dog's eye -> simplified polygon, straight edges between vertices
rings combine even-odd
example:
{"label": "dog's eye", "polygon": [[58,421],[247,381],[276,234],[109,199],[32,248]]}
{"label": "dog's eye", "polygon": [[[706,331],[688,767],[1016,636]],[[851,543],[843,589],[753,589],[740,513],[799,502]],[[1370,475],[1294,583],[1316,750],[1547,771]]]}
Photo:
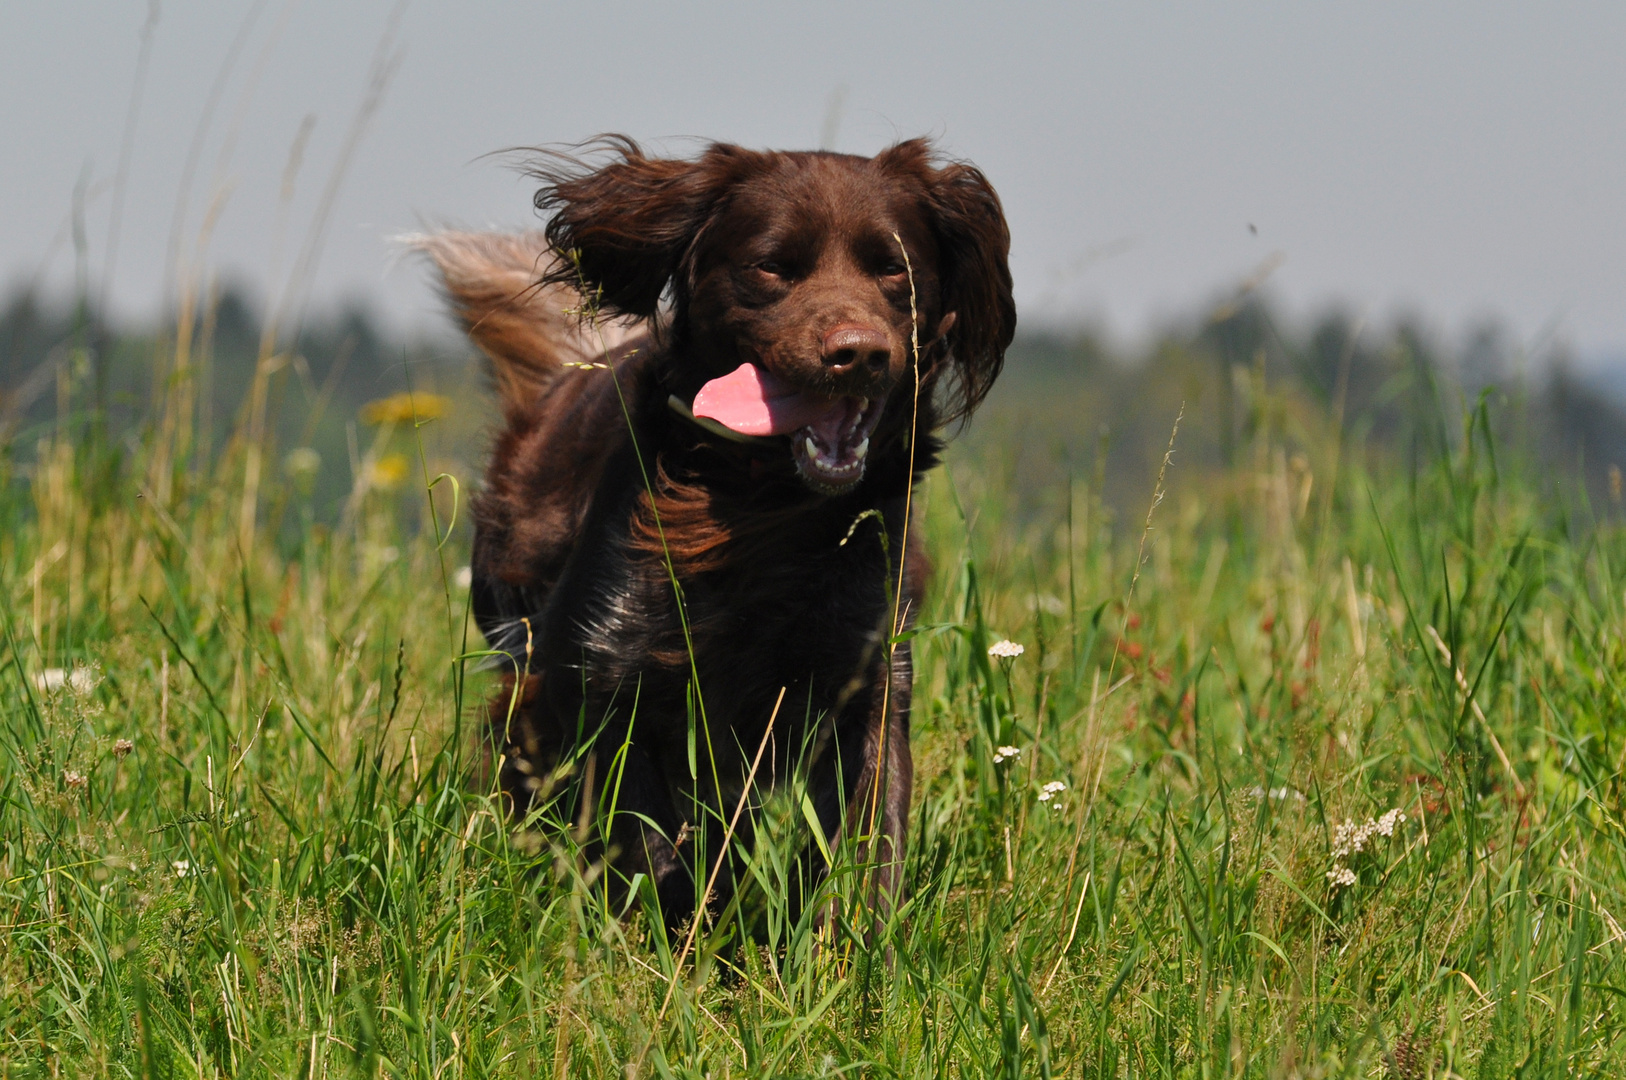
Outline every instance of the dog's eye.
{"label": "dog's eye", "polygon": [[782,278],[787,276],[785,265],[772,260],[766,260],[754,264],[753,269],[770,276]]}
{"label": "dog's eye", "polygon": [[884,265],[881,271],[881,276],[891,278],[902,277],[907,275],[908,269],[904,263],[897,261],[892,261]]}

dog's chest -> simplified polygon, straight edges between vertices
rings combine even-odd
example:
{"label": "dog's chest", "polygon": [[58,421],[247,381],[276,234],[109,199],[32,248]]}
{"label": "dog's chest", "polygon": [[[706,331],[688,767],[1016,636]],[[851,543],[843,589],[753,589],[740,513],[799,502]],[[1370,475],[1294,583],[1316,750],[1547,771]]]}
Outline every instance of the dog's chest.
{"label": "dog's chest", "polygon": [[599,613],[584,622],[597,676],[621,684],[634,678],[648,691],[680,697],[697,674],[708,713],[719,719],[728,714],[755,715],[783,689],[801,711],[824,712],[849,690],[851,682],[878,656],[890,606],[889,562],[876,521],[865,521],[848,536],[849,521],[792,520],[741,543],[739,552],[723,551],[721,564],[687,576],[662,553],[640,553],[623,561],[618,579],[603,582]]}

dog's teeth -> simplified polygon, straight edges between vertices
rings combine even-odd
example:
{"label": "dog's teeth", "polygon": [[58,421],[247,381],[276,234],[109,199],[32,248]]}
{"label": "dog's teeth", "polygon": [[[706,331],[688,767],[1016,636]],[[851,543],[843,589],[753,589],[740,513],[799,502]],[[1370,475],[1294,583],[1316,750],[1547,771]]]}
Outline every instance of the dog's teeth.
{"label": "dog's teeth", "polygon": [[804,442],[804,447],[809,457],[815,459],[819,456],[817,444],[811,437],[805,437]]}
{"label": "dog's teeth", "polygon": [[867,436],[852,452],[856,460],[862,460],[867,454],[870,445],[870,441]]}
{"label": "dog's teeth", "polygon": [[862,412],[868,408],[871,400],[866,397],[861,397],[857,398],[859,411]]}

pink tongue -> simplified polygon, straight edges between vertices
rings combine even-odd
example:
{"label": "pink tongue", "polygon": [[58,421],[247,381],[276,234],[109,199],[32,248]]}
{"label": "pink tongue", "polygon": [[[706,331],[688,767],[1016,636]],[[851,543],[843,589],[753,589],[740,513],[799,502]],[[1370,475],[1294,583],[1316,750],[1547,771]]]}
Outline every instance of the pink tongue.
{"label": "pink tongue", "polygon": [[692,410],[695,416],[714,419],[733,431],[748,435],[778,435],[845,415],[844,400],[825,398],[799,391],[764,369],[748,362],[727,375],[704,384],[694,399]]}

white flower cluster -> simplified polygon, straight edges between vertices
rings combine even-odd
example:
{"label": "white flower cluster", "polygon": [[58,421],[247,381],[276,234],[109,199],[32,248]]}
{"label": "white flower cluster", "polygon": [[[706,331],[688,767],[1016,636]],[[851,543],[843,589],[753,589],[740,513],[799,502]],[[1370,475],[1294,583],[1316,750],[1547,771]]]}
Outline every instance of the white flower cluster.
{"label": "white flower cluster", "polygon": [[1063,781],[1055,780],[1046,783],[1040,790],[1038,797],[1039,802],[1050,803],[1053,810],[1061,811],[1063,806],[1060,800],[1055,797],[1068,787]]}
{"label": "white flower cluster", "polygon": [[1393,836],[1397,825],[1406,821],[1406,815],[1398,809],[1391,809],[1378,819],[1369,818],[1363,825],[1348,820],[1336,827],[1331,852],[1335,859],[1361,853],[1374,835]]}
{"label": "white flower cluster", "polygon": [[997,748],[993,756],[993,760],[996,765],[1000,764],[1018,757],[1022,751],[1020,747],[1005,745]]}
{"label": "white flower cluster", "polygon": [[1302,803],[1306,801],[1306,797],[1303,793],[1291,788],[1284,786],[1270,788],[1268,791],[1261,786],[1256,786],[1248,790],[1247,794],[1255,800],[1263,799],[1267,797],[1273,801],[1284,801],[1290,798],[1297,802]]}
{"label": "white flower cluster", "polygon": [[1023,645],[1003,638],[988,648],[988,655],[1000,659],[1013,659],[1023,654],[1025,650]]}
{"label": "white flower cluster", "polygon": [[1407,820],[1407,815],[1397,808],[1392,808],[1376,819],[1369,817],[1365,823],[1360,824],[1347,820],[1335,828],[1331,852],[1335,866],[1325,874],[1328,881],[1334,888],[1353,886],[1357,879],[1355,873],[1344,864],[1345,860],[1366,850],[1374,836],[1393,837],[1398,826]]}

